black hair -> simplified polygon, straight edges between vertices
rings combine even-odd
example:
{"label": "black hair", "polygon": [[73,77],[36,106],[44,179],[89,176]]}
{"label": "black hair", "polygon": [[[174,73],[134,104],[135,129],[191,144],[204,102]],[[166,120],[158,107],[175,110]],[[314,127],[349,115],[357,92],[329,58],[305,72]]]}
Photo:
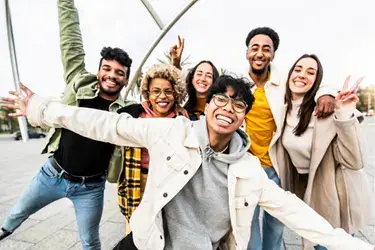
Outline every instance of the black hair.
{"label": "black hair", "polygon": [[298,113],[299,121],[297,125],[294,129],[294,134],[298,136],[302,135],[306,130],[311,119],[316,103],[314,99],[322,81],[323,75],[323,68],[321,63],[319,59],[316,55],[312,54],[305,54],[298,58],[289,71],[286,86],[285,102],[287,103],[287,112],[290,112],[292,105],[292,95],[291,91],[289,87],[289,80],[292,73],[295,67],[300,60],[304,58],[310,58],[314,59],[317,63],[318,68],[317,71],[316,79],[314,83],[312,88],[304,95],[303,100]]}
{"label": "black hair", "polygon": [[248,113],[251,108],[255,98],[254,97],[251,91],[250,82],[245,78],[235,78],[229,75],[220,75],[213,85],[211,85],[208,91],[206,98],[206,103],[209,103],[214,95],[220,93],[225,93],[230,86],[233,89],[234,93],[231,97],[234,98],[239,97],[243,99],[247,105],[246,111],[246,115]]}
{"label": "black hair", "polygon": [[194,111],[196,107],[197,103],[196,91],[193,84],[193,80],[195,72],[199,66],[200,65],[204,63],[211,65],[213,73],[213,84],[219,76],[219,73],[217,69],[212,62],[207,60],[202,60],[204,61],[201,61],[190,70],[186,77],[187,91],[188,95],[188,99],[184,107],[188,110],[190,111]]}
{"label": "black hair", "polygon": [[129,56],[128,53],[123,50],[119,48],[103,47],[100,54],[101,54],[101,58],[99,64],[99,70],[100,70],[102,63],[103,59],[108,60],[114,60],[118,62],[120,64],[126,67],[127,67],[126,76],[127,79],[129,79],[130,74],[130,70],[132,62],[132,60]]}
{"label": "black hair", "polygon": [[259,27],[250,31],[246,39],[246,45],[248,48],[250,40],[255,36],[260,34],[268,36],[272,40],[274,49],[275,52],[278,49],[280,41],[278,33],[276,32],[272,29],[268,27]]}

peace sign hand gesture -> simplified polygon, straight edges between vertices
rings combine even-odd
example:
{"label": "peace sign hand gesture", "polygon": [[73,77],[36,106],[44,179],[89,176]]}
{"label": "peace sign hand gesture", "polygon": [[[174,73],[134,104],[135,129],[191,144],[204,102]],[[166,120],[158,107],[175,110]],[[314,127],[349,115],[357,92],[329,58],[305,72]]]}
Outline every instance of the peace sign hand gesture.
{"label": "peace sign hand gesture", "polygon": [[360,83],[363,81],[364,77],[360,77],[353,86],[349,89],[349,83],[351,76],[348,76],[346,79],[342,89],[339,93],[336,98],[335,106],[336,110],[340,109],[341,108],[355,108],[359,100],[356,94],[357,89]]}
{"label": "peace sign hand gesture", "polygon": [[169,52],[171,59],[171,64],[176,67],[180,69],[182,68],[180,66],[182,54],[184,49],[184,39],[179,36],[178,37],[178,44],[171,47]]}

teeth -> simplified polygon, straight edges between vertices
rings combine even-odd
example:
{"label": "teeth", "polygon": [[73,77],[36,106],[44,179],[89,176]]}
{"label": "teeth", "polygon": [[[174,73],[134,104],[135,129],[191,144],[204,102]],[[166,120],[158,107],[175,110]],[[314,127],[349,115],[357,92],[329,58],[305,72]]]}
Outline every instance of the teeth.
{"label": "teeth", "polygon": [[297,81],[295,82],[294,82],[296,86],[300,87],[304,87],[306,84],[303,82]]}
{"label": "teeth", "polygon": [[157,104],[162,107],[165,107],[169,104],[166,102],[161,102],[157,103]]}
{"label": "teeth", "polygon": [[226,122],[230,124],[233,123],[233,120],[229,118],[222,115],[217,115],[216,119],[217,118],[219,120],[225,121]]}

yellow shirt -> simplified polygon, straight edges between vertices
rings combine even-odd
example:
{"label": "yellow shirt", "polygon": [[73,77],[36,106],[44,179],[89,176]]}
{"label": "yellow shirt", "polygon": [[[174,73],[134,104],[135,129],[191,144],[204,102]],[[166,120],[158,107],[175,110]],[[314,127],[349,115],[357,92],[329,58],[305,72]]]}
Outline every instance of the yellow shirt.
{"label": "yellow shirt", "polygon": [[200,112],[204,113],[206,104],[206,98],[197,98],[197,102],[194,112]]}
{"label": "yellow shirt", "polygon": [[250,111],[249,111],[245,117],[246,127],[246,132],[249,136],[251,140],[250,152],[254,155],[258,157],[263,167],[272,167],[272,163],[270,159],[268,150],[273,136],[273,134],[276,130],[276,125],[271,111],[266,97],[264,88],[256,88],[254,94],[255,100]]}

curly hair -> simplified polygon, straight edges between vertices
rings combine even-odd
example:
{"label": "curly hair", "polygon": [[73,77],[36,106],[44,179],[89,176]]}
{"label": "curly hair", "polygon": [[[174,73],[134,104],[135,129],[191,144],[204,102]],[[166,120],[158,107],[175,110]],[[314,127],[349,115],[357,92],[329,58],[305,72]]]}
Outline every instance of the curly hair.
{"label": "curly hair", "polygon": [[100,53],[101,57],[99,64],[99,69],[100,69],[103,59],[108,60],[114,60],[121,64],[122,65],[128,68],[126,72],[126,78],[129,79],[130,74],[130,70],[132,62],[132,60],[129,56],[128,53],[123,50],[119,48],[103,47],[103,48]]}
{"label": "curly hair", "polygon": [[171,65],[154,65],[151,69],[147,71],[141,83],[141,93],[143,97],[147,100],[149,99],[149,86],[153,78],[162,78],[168,80],[171,84],[174,92],[175,104],[176,107],[181,107],[181,106],[187,95],[186,86],[182,80],[180,75],[180,71],[175,67]]}
{"label": "curly hair", "polygon": [[275,51],[278,49],[280,41],[278,33],[276,32],[272,29],[268,27],[259,27],[254,29],[249,32],[245,42],[246,42],[246,45],[248,48],[250,40],[255,36],[260,34],[268,36],[272,41],[273,42],[274,50]]}

